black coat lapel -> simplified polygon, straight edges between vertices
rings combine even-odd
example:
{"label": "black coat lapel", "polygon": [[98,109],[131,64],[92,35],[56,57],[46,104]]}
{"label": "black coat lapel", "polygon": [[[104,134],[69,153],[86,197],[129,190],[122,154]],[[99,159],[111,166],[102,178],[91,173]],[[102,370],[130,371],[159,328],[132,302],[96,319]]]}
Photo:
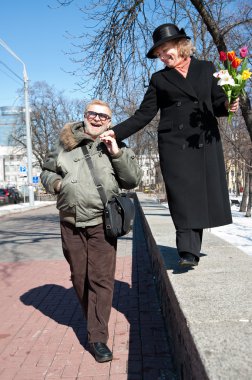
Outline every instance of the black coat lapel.
{"label": "black coat lapel", "polygon": [[188,72],[187,77],[187,81],[190,83],[197,95],[198,96],[200,96],[200,92],[203,84],[202,85],[202,80],[200,80],[201,75],[201,71],[203,64],[202,66],[201,61],[198,60],[193,57],[191,57],[191,61]]}
{"label": "black coat lapel", "polygon": [[[165,78],[190,96],[196,98],[197,98],[197,94],[191,84],[192,80],[188,80],[188,76],[185,79],[176,69],[172,69],[166,68],[167,69],[162,72]],[[191,73],[189,74],[190,70],[194,71],[193,72],[193,75],[195,75],[194,69],[190,67],[193,62],[193,58],[192,60],[189,69],[188,74],[191,75]]]}

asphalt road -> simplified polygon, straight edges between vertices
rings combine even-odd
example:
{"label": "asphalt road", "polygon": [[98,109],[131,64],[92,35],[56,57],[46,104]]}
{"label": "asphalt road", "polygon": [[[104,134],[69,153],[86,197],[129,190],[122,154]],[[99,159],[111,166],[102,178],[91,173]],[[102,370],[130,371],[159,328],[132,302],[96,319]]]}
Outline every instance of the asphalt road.
{"label": "asphalt road", "polygon": [[62,252],[61,246],[59,222],[58,211],[54,205],[45,207],[21,213],[11,214],[0,217],[0,262],[16,262],[30,260],[37,260],[64,259]]}

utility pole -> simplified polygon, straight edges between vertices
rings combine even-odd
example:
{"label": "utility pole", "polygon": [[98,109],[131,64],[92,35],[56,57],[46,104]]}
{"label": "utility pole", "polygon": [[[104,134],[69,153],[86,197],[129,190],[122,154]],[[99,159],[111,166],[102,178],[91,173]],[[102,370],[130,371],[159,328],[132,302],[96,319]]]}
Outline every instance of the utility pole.
{"label": "utility pole", "polygon": [[26,134],[27,156],[27,164],[28,168],[27,174],[28,184],[29,202],[30,206],[34,206],[34,192],[33,188],[32,169],[32,145],[31,138],[30,115],[29,103],[28,82],[28,77],[25,64],[8,46],[4,41],[0,39],[0,45],[5,49],[15,58],[20,62],[22,63],[23,67],[23,72],[24,90],[25,110],[26,130]]}

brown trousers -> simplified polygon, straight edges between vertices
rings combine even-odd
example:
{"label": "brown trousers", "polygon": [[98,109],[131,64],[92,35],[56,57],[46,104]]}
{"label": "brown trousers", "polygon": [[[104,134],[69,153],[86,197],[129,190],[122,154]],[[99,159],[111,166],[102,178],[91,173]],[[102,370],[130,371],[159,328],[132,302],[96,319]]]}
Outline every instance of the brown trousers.
{"label": "brown trousers", "polygon": [[63,253],[70,266],[72,283],[80,302],[87,320],[88,341],[91,343],[98,342],[107,343],[108,337],[108,324],[111,311],[114,285],[114,281],[116,258],[116,253],[117,239],[109,239],[105,237],[103,224],[84,228],[77,228],[69,223],[65,222],[61,222],[61,233]]}

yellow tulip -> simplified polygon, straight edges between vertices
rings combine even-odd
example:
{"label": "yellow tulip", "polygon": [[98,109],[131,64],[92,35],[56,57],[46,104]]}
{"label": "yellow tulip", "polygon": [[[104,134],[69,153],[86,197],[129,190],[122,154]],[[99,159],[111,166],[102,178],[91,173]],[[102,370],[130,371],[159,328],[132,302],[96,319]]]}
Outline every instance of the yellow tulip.
{"label": "yellow tulip", "polygon": [[246,80],[250,78],[252,74],[249,70],[248,68],[248,70],[244,70],[242,73],[242,80]]}

